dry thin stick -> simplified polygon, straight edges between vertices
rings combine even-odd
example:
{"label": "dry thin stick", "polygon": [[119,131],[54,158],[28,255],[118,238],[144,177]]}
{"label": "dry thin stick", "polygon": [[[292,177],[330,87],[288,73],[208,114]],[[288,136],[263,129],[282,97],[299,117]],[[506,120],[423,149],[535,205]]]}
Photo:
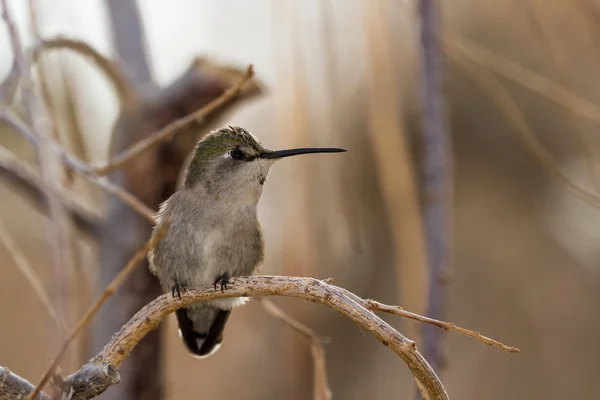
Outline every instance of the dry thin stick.
{"label": "dry thin stick", "polygon": [[569,178],[562,170],[560,165],[553,156],[542,144],[536,137],[523,114],[506,88],[500,83],[496,77],[474,59],[469,57],[467,53],[461,53],[459,48],[454,48],[459,52],[446,50],[446,54],[451,58],[460,66],[471,73],[471,77],[488,93],[492,100],[500,109],[504,111],[517,129],[518,137],[522,140],[526,147],[542,164],[545,168],[561,182],[575,195],[582,200],[595,207],[600,209],[600,196],[578,185]]}
{"label": "dry thin stick", "polygon": [[56,38],[41,40],[32,50],[32,56],[35,61],[43,51],[54,49],[66,49],[71,50],[91,60],[105,75],[115,88],[117,95],[122,106],[131,106],[137,102],[137,97],[135,92],[119,69],[114,64],[111,60],[101,54],[94,48],[87,43],[83,41],[61,37],[54,37]]}
{"label": "dry thin stick", "polygon": [[[56,113],[55,103],[50,92],[49,81],[47,74],[47,70],[41,57],[37,61],[37,70],[39,77],[38,81],[41,91],[42,102],[54,121],[55,120],[54,116]],[[37,12],[37,8],[35,4],[35,0],[28,0],[29,20],[31,31],[34,41],[38,42],[41,41],[41,36],[40,32]],[[52,140],[60,142],[59,134],[55,124],[52,124],[52,128],[50,133]]]}
{"label": "dry thin stick", "polygon": [[[39,40],[35,46],[29,50],[32,61],[36,61],[41,54],[47,50],[58,49],[67,49],[79,54],[89,59],[100,69],[113,85],[120,103],[124,106],[129,106],[133,104],[138,100],[135,91],[133,90],[124,76],[111,60],[101,54],[94,48],[85,42],[78,40],[61,37],[57,37],[51,39]],[[3,104],[7,106],[12,103],[22,73],[27,67],[15,58],[12,69],[7,77],[2,83],[0,88]],[[14,24],[7,24],[10,38],[18,37],[15,34]]]}
{"label": "dry thin stick", "polygon": [[[89,179],[91,183],[118,198],[128,205],[137,212],[153,223],[155,222],[155,212],[148,207],[128,192],[116,185],[108,181],[103,180],[95,174],[93,170],[84,162],[77,158],[71,155],[58,144],[52,141],[47,144],[59,154],[63,162],[64,162],[77,172],[81,173]],[[5,109],[0,111],[0,119],[4,120],[12,126],[35,146],[38,145],[37,137],[23,121],[11,111]]]}
{"label": "dry thin stick", "polygon": [[0,221],[0,241],[4,246],[13,260],[18,269],[23,275],[32,288],[34,292],[45,307],[50,316],[62,330],[66,331],[68,328],[66,321],[60,316],[59,316],[51,303],[51,299],[38,275],[33,268],[27,258],[15,242],[3,223]]}
{"label": "dry thin stick", "polygon": [[[539,94],[577,114],[581,115],[596,122],[600,122],[600,106],[578,95],[572,91],[541,75],[519,64],[478,45],[464,37],[453,32],[446,32],[443,41],[446,46],[453,47],[459,47],[477,57],[479,62],[494,72],[507,78]],[[409,2],[395,2],[394,4],[399,5],[404,12],[413,12],[408,8]]]}
{"label": "dry thin stick", "polygon": [[[489,50],[479,46],[463,37],[452,33],[444,38],[444,49],[446,54],[467,70],[471,71],[479,82],[481,87],[491,94],[495,101],[503,104],[501,108],[505,110],[519,130],[520,136],[526,143],[529,150],[569,189],[580,199],[595,207],[600,208],[600,196],[579,186],[566,175],[552,155],[539,142],[531,130],[521,112],[508,92],[494,76],[472,68],[463,61],[468,60],[480,67],[488,69],[549,99],[575,113],[600,123],[600,107],[592,102],[581,97],[551,80],[514,62],[496,54]],[[398,2],[405,12],[407,4]],[[503,94],[493,92],[500,90]]]}
{"label": "dry thin stick", "polygon": [[314,388],[313,399],[318,400],[327,400],[331,399],[331,391],[328,382],[325,358],[324,342],[329,341],[329,338],[322,338],[312,329],[291,317],[278,307],[271,300],[267,299],[261,298],[261,302],[266,311],[277,318],[281,320],[303,336],[311,347],[311,353],[313,361],[313,382]]}
{"label": "dry thin stick", "polygon": [[[28,196],[35,200],[36,204],[43,208],[46,202],[45,189],[45,185],[41,178],[28,166],[22,163],[8,150],[0,146],[0,175],[13,182],[26,192]],[[60,196],[61,200],[71,213],[75,221],[82,231],[86,232],[93,236],[99,232],[99,227],[101,223],[101,215],[91,209],[72,192],[65,191],[61,191]]]}
{"label": "dry thin stick", "polygon": [[324,347],[316,342],[312,341],[311,344],[311,353],[313,360],[313,399],[318,400],[332,400],[332,392],[329,386],[328,381]]}
{"label": "dry thin stick", "polygon": [[[76,100],[76,95],[73,83],[74,80],[72,75],[68,73],[70,69],[68,64],[62,63],[59,71],[65,92],[65,106],[69,117],[66,131],[69,143],[75,156],[88,163],[90,158],[85,145],[85,139],[80,119],[79,106]],[[72,185],[75,175],[72,170],[69,170],[67,185]]]}
{"label": "dry thin stick", "polygon": [[[554,33],[560,35],[560,32],[554,32],[545,22],[540,14],[547,10],[544,0],[536,0],[524,3],[526,14],[529,18],[534,32],[543,43],[547,49],[562,79],[574,86],[572,76],[568,71],[567,58],[563,53],[559,51],[558,46],[555,45],[556,41],[552,35]],[[576,140],[577,140],[595,186],[596,192],[600,192],[600,158],[596,156],[595,148],[591,139],[590,135],[583,131],[582,121],[577,119],[575,115],[571,113],[571,122],[574,128],[572,131]],[[520,4],[520,0],[514,3]]]}
{"label": "dry thin stick", "polygon": [[253,66],[249,65],[246,73],[239,82],[234,85],[219,97],[200,109],[188,115],[169,124],[163,128],[144,139],[139,141],[113,158],[107,164],[93,169],[98,176],[104,176],[113,170],[123,166],[126,163],[138,155],[152,146],[164,141],[172,139],[175,134],[182,131],[182,128],[192,122],[201,122],[204,118],[224,105],[236,97],[240,94],[245,84],[253,77],[254,73]]}
{"label": "dry thin stick", "polygon": [[566,108],[576,114],[581,115],[599,123],[600,121],[600,107],[592,102],[574,93],[566,88],[547,78],[493,52],[470,41],[463,37],[454,34],[450,39],[445,39],[445,44],[450,47],[459,48],[464,52],[469,54],[471,59],[476,59],[477,63],[482,65],[498,74],[503,76],[541,95]]}
{"label": "dry thin stick", "polygon": [[[317,341],[320,343],[326,343],[330,342],[330,338],[325,337],[321,337],[319,334],[309,327],[298,321],[294,319],[288,315],[270,300],[268,299],[260,298],[261,302],[265,309],[271,314],[277,318],[280,319],[306,338],[310,341]],[[325,282],[329,283],[326,279]]]}
{"label": "dry thin stick", "polygon": [[6,78],[0,84],[0,107],[8,107],[12,104],[17,90],[19,77],[19,68],[18,64],[15,60]]}
{"label": "dry thin stick", "polygon": [[441,321],[424,316],[411,312],[403,310],[402,307],[386,305],[370,299],[367,299],[365,305],[366,307],[371,310],[384,312],[432,325],[439,327],[448,331],[454,331],[476,339],[490,346],[494,346],[506,351],[513,353],[517,353],[521,351],[518,348],[506,345],[500,342],[485,336],[478,332],[460,327],[453,323]]}
{"label": "dry thin stick", "polygon": [[29,398],[34,398],[40,391],[54,372],[57,366],[70,344],[79,333],[91,320],[100,308],[114,293],[126,278],[141,261],[145,258],[147,254],[162,238],[168,228],[168,221],[147,243],[144,247],[137,252],[121,271],[105,289],[100,299],[91,306],[64,341],[58,353]]}
{"label": "dry thin stick", "polygon": [[7,27],[10,42],[13,53],[13,65],[9,74],[2,84],[2,106],[7,106],[11,104],[14,98],[20,77],[21,72],[24,68],[24,61],[21,52],[20,53],[21,46],[16,27],[9,15],[6,0],[2,0],[2,17]]}
{"label": "dry thin stick", "polygon": [[[37,61],[37,71],[39,76],[38,80],[42,98],[41,102],[46,110],[50,120],[52,121],[48,138],[60,144],[61,138],[57,126],[57,113],[56,104],[50,91],[48,75],[48,71],[44,62],[40,54]],[[39,28],[38,11],[34,0],[29,0],[28,4],[31,32],[35,42],[41,42],[41,36]],[[72,170],[61,163],[61,170],[62,176],[59,176],[58,182],[62,185],[67,180],[69,176],[73,176]],[[72,225],[67,228],[67,236],[72,244],[73,230]]]}

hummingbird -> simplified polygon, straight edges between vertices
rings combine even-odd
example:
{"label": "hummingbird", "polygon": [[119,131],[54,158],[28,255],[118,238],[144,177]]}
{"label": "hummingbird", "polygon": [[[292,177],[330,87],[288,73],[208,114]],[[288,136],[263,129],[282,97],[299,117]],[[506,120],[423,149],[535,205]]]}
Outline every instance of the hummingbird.
{"label": "hummingbird", "polygon": [[[153,235],[157,234],[164,222],[168,220],[169,225],[163,237],[148,255],[150,271],[157,277],[164,291],[178,297],[189,288],[200,288],[213,287],[225,291],[231,277],[252,275],[264,260],[264,239],[261,224],[257,215],[257,205],[271,167],[276,161],[286,157],[304,154],[346,152],[339,148],[299,148],[275,151],[264,148],[254,135],[239,126],[228,125],[220,129],[209,133],[196,144],[191,161],[185,172],[183,186],[162,203],[157,214]],[[176,313],[180,336],[191,355],[201,359],[212,355],[221,347],[224,328],[233,308],[244,304],[249,298],[238,297],[212,300],[178,309]]]}

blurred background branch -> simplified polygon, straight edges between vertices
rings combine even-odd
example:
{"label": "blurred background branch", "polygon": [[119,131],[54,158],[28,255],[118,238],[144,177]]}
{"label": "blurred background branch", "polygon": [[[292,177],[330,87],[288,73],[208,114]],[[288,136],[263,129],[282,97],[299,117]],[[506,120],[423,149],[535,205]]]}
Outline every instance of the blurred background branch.
{"label": "blurred background branch", "polygon": [[[427,316],[434,319],[443,319],[445,314],[446,290],[450,274],[450,254],[452,231],[450,223],[452,187],[450,136],[447,128],[442,87],[443,81],[443,70],[440,40],[441,6],[439,0],[419,0],[421,49],[422,111],[422,137],[423,155],[422,159],[424,204],[423,214],[425,230],[428,266],[428,287]],[[433,364],[435,370],[440,371],[444,360],[441,350],[441,337],[443,332],[430,325],[423,325],[424,356]]]}

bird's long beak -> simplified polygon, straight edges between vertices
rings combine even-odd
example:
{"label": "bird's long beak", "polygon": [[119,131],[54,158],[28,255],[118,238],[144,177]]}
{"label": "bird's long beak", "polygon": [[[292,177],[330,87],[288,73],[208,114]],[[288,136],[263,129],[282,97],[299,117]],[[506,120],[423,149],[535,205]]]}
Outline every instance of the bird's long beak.
{"label": "bird's long beak", "polygon": [[292,149],[273,151],[266,151],[260,154],[260,158],[269,159],[278,159],[286,157],[304,154],[317,153],[331,153],[346,152],[346,149],[336,148],[295,148],[297,149]]}

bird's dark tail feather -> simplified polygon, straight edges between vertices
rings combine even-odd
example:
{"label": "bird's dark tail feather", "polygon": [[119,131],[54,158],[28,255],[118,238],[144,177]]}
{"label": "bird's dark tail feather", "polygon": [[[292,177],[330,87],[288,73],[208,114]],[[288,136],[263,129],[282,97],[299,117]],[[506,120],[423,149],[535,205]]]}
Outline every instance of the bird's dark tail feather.
{"label": "bird's dark tail feather", "polygon": [[223,330],[232,310],[224,310],[205,305],[197,305],[189,307],[178,309],[176,313],[181,338],[192,355],[198,358],[205,358],[215,353],[219,348],[223,339]]}

